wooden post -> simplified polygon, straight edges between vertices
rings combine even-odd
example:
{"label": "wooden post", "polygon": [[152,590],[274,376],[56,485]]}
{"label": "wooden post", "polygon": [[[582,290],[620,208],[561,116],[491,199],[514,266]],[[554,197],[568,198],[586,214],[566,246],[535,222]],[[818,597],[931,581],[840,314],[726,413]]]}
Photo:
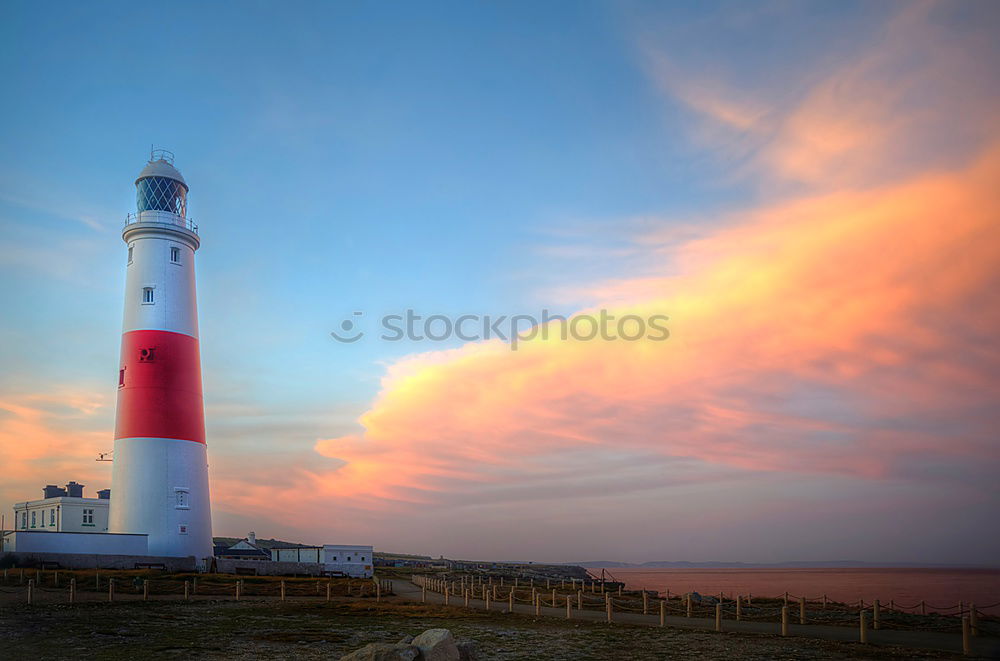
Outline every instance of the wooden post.
{"label": "wooden post", "polygon": [[58,570],[55,570],[53,574],[53,581],[54,587],[58,587],[59,585],[59,575]]}
{"label": "wooden post", "polygon": [[583,607],[583,590],[581,589],[577,591],[577,609],[582,611]]}
{"label": "wooden post", "polygon": [[197,576],[196,575],[193,579],[192,584],[192,594],[197,594],[197,590],[198,582]]}
{"label": "wooden post", "polygon": [[969,616],[962,616],[962,641],[963,655],[967,656],[971,654],[970,625]]}
{"label": "wooden post", "polygon": [[184,600],[186,601],[190,600],[190,581],[186,580],[184,582]]}
{"label": "wooden post", "polygon": [[70,579],[69,596],[69,603],[71,604],[75,603],[76,589],[76,581],[75,577]]}
{"label": "wooden post", "polygon": [[736,620],[741,622],[742,616],[742,596],[737,594],[736,601]]}
{"label": "wooden post", "polygon": [[490,592],[484,589],[484,598],[485,610],[490,610]]}
{"label": "wooden post", "polygon": [[873,603],[873,629],[877,631],[880,627],[880,603],[878,599],[875,599]]}
{"label": "wooden post", "polygon": [[514,607],[514,594],[515,592],[513,588],[509,591],[508,600],[508,613],[513,613]]}
{"label": "wooden post", "polygon": [[547,590],[551,588],[550,579],[548,578],[546,578],[546,588]]}
{"label": "wooden post", "polygon": [[286,599],[286,583],[283,579],[280,584],[280,589],[281,601],[285,601]]}
{"label": "wooden post", "polygon": [[557,593],[556,589],[553,588],[551,592],[552,604],[553,608],[557,607]]}
{"label": "wooden post", "polygon": [[805,599],[803,596],[799,601],[799,621],[800,625],[804,625],[806,623],[805,610]]}
{"label": "wooden post", "polygon": [[24,585],[24,570],[22,567],[20,570],[20,584]]}
{"label": "wooden post", "polygon": [[[381,582],[376,581],[375,587],[376,603],[379,603],[381,599]],[[329,601],[329,594],[328,599]],[[329,583],[328,586],[329,589]]]}
{"label": "wooden post", "polygon": [[789,593],[786,591],[784,594],[784,605],[786,608],[789,604]]}
{"label": "wooden post", "polygon": [[422,582],[421,585],[421,601],[422,603],[426,603],[426,584]]}
{"label": "wooden post", "polygon": [[660,610],[659,614],[660,616],[660,627],[665,627],[666,607],[666,600],[661,600],[660,603]]}
{"label": "wooden post", "polygon": [[827,596],[825,593],[822,598],[822,609],[825,610],[827,606]]}
{"label": "wooden post", "polygon": [[781,636],[789,636],[789,626],[788,607],[784,605],[781,610]]}
{"label": "wooden post", "polygon": [[618,596],[621,597],[622,595],[622,591],[623,587],[620,583],[619,585],[618,588]]}
{"label": "wooden post", "polygon": [[921,615],[925,615],[927,614],[926,609],[926,605],[924,600],[921,600],[920,605],[920,613]]}
{"label": "wooden post", "polygon": [[[100,591],[99,572],[95,572],[95,591]],[[23,569],[22,571],[22,584],[23,582]]]}
{"label": "wooden post", "polygon": [[444,602],[445,606],[450,605],[450,591],[448,586],[446,585],[444,588]]}
{"label": "wooden post", "polygon": [[566,595],[566,619],[568,620],[572,618],[571,609],[572,611],[572,599],[570,595]]}
{"label": "wooden post", "polygon": [[491,599],[495,601],[495,599],[496,601],[498,596],[497,591],[497,586],[495,583],[492,587],[492,592]]}
{"label": "wooden post", "polygon": [[860,624],[859,639],[860,643],[865,644],[867,643],[867,635],[868,631],[867,624],[867,614],[863,609],[860,613]]}
{"label": "wooden post", "polygon": [[609,594],[606,600],[607,620],[609,624],[613,622],[613,604]]}
{"label": "wooden post", "polygon": [[748,591],[747,600],[747,604],[748,606],[752,606],[752,593],[749,593]]}
{"label": "wooden post", "polygon": [[469,600],[471,589],[472,588],[466,588],[463,590],[464,596],[464,603],[465,607],[469,607]]}
{"label": "wooden post", "polygon": [[644,590],[643,591],[643,614],[646,615],[648,614],[648,592]]}
{"label": "wooden post", "polygon": [[332,593],[332,587],[331,582],[328,581],[326,584],[326,601],[329,602],[331,601]]}
{"label": "wooden post", "polygon": [[235,583],[235,597],[236,601],[240,601],[241,597],[241,582],[238,578]]}
{"label": "wooden post", "polygon": [[687,592],[686,599],[686,617],[692,617],[692,603],[691,594]]}
{"label": "wooden post", "polygon": [[718,633],[722,631],[722,604],[718,602],[715,606],[715,629]]}
{"label": "wooden post", "polygon": [[978,636],[978,620],[976,608],[974,603],[970,603],[970,611],[969,615],[971,634],[973,636]]}
{"label": "wooden post", "polygon": [[33,604],[34,588],[34,579],[28,579],[27,596],[27,605],[31,606]]}
{"label": "wooden post", "polygon": [[108,601],[110,602],[114,600],[114,590],[115,578],[109,578],[108,583]]}
{"label": "wooden post", "polygon": [[149,593],[149,580],[145,579],[143,582],[143,601],[148,601]]}

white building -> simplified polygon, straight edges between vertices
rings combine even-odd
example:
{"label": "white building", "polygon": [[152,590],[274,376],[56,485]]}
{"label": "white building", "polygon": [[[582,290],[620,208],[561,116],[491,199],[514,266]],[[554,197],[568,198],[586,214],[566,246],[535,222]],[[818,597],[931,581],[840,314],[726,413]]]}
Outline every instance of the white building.
{"label": "white building", "polygon": [[14,503],[14,529],[19,531],[70,532],[107,532],[110,497],[110,490],[100,490],[97,498],[83,498],[84,485],[71,481],[63,488],[48,484],[43,490],[44,498],[37,500]]}
{"label": "white building", "polygon": [[271,561],[287,562],[322,563],[326,572],[333,574],[341,574],[352,577],[369,578],[373,576],[373,547],[369,545],[324,545],[320,547],[271,548]]}

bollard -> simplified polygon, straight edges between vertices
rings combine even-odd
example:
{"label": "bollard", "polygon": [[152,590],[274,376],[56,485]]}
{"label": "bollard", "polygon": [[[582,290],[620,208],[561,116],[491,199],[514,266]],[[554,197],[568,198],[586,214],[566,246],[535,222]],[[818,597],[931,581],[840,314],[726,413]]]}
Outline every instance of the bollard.
{"label": "bollard", "polygon": [[666,607],[666,601],[660,601],[660,627],[665,627]]}
{"label": "bollard", "polygon": [[963,655],[967,656],[971,654],[970,625],[969,616],[962,616],[962,647]]}
{"label": "bollard", "polygon": [[715,606],[715,629],[718,633],[722,631],[722,604],[718,602]]}
{"label": "bollard", "polygon": [[612,601],[610,598],[606,600],[607,620],[609,624],[613,622],[613,608]]}
{"label": "bollard", "polygon": [[969,614],[971,634],[973,636],[978,636],[978,620],[976,608],[974,603],[970,603],[970,614]]}
{"label": "bollard", "polygon": [[566,619],[568,620],[572,618],[571,610],[572,608],[572,599],[570,595],[566,595]]}
{"label": "bollard", "polygon": [[329,602],[331,601],[332,591],[332,587],[331,582],[327,582],[326,587],[326,601]]}
{"label": "bollard", "polygon": [[145,579],[143,582],[143,601],[148,601],[149,593],[149,580]]}
{"label": "bollard", "polygon": [[742,596],[737,594],[736,601],[736,620],[741,622],[742,616]]}
{"label": "bollard", "polygon": [[33,604],[34,588],[34,579],[28,579],[27,596],[27,605],[31,606]]}
{"label": "bollard", "polygon": [[686,617],[692,617],[692,604],[691,595],[689,592],[686,596]]}
{"label": "bollard", "polygon": [[646,615],[648,614],[648,593],[644,589],[643,594],[643,614]]}
{"label": "bollard", "polygon": [[283,579],[280,584],[280,599],[283,603],[286,599],[286,583]]}
{"label": "bollard", "polygon": [[868,635],[867,618],[866,612],[863,609],[860,613],[860,624],[859,641],[863,644],[867,644]]}
{"label": "bollard", "polygon": [[788,607],[783,605],[781,612],[781,636],[789,636],[788,615]]}
{"label": "bollard", "polygon": [[189,602],[190,598],[190,583],[187,579],[184,582],[184,600]]}
{"label": "bollard", "polygon": [[71,577],[70,581],[69,596],[69,603],[71,604],[75,603],[76,591],[76,579]]}
{"label": "bollard", "polygon": [[804,625],[806,623],[805,610],[805,599],[804,597],[799,600],[799,621],[800,625]]}
{"label": "bollard", "polygon": [[878,599],[875,599],[873,603],[873,615],[872,628],[876,630],[880,629],[880,603]]}
{"label": "bollard", "polygon": [[108,583],[108,601],[110,602],[114,600],[114,592],[115,578],[109,578]]}

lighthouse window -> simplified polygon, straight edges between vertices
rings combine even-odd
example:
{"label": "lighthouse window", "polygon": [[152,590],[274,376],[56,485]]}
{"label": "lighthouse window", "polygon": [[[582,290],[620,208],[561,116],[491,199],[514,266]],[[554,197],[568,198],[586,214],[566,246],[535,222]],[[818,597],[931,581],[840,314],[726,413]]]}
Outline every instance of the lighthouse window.
{"label": "lighthouse window", "polygon": [[131,264],[133,260],[133,246],[131,245],[129,246],[128,247],[128,263]]}
{"label": "lighthouse window", "polygon": [[170,262],[180,264],[180,248],[176,247],[170,247]]}
{"label": "lighthouse window", "polygon": [[189,498],[189,490],[182,488],[176,488],[175,491],[176,504],[175,509],[190,509]]}
{"label": "lighthouse window", "polygon": [[142,304],[154,304],[154,292],[152,287],[144,287],[142,294]]}
{"label": "lighthouse window", "polygon": [[125,370],[123,367],[119,372],[119,387],[123,387],[125,384]]}

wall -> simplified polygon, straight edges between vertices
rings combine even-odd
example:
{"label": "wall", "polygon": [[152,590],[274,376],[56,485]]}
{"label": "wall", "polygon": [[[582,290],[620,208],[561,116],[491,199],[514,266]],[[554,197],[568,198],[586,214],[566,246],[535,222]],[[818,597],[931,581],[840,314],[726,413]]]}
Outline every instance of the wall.
{"label": "wall", "polygon": [[5,550],[19,554],[30,553],[88,554],[121,555],[145,555],[147,551],[147,535],[123,534],[31,531],[18,530],[6,536]]}
{"label": "wall", "polygon": [[233,574],[238,573],[236,569],[245,570],[255,570],[258,575],[290,576],[294,575],[323,576],[324,568],[320,563],[298,562],[284,562],[261,560],[241,560],[216,558],[216,566],[218,573]]}
{"label": "wall", "polygon": [[140,555],[112,555],[65,553],[2,553],[0,557],[13,557],[15,566],[26,567],[39,566],[44,563],[53,564],[65,569],[134,569],[137,565],[162,564],[167,572],[191,572],[197,570],[197,564],[194,558],[161,557]]}

